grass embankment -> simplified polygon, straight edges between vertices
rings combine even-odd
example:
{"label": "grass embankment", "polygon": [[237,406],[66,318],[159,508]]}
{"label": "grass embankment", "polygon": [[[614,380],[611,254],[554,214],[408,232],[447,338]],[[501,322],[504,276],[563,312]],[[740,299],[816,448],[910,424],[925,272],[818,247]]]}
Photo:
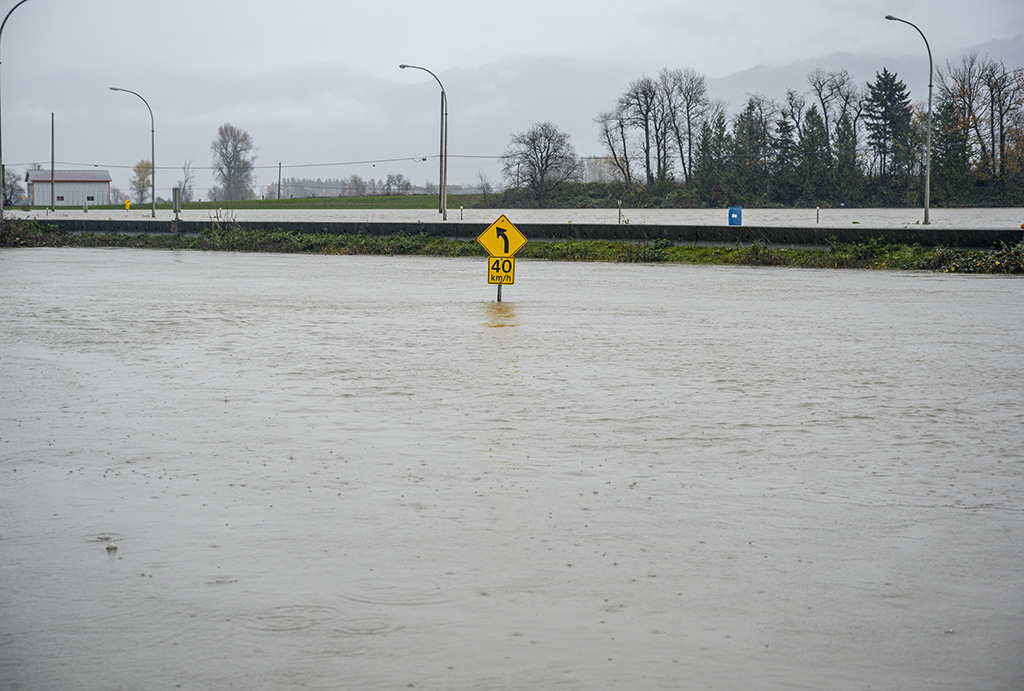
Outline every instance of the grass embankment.
{"label": "grass embankment", "polygon": [[[528,243],[516,256],[521,258],[563,261],[680,263],[815,268],[843,268],[934,271],[968,273],[1024,274],[1024,242],[991,250],[968,250],[887,244],[872,240],[865,243],[837,244],[821,249],[802,249],[777,247],[761,243],[726,247],[674,246],[666,241],[639,244],[622,242],[569,240]],[[146,235],[70,233],[36,222],[7,220],[0,229],[0,247],[119,247],[289,253],[448,256],[486,256],[477,241],[463,241],[404,234],[382,237],[372,236],[249,230],[239,227],[207,230],[198,235]]]}

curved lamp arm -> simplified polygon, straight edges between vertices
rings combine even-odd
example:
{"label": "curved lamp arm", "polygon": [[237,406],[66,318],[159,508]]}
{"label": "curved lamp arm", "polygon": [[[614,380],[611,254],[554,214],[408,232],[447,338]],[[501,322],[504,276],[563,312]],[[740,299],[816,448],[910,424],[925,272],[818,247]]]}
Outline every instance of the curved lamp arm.
{"label": "curved lamp arm", "polygon": [[424,67],[407,64],[400,64],[399,69],[416,69],[426,72],[432,76],[438,84],[441,90],[441,112],[440,135],[439,211],[442,215],[442,220],[447,220],[447,105],[446,92],[440,79],[430,70]]}
{"label": "curved lamp arm", "polygon": [[126,89],[115,87],[110,87],[110,91],[119,91],[133,94],[143,101],[149,111],[151,118],[151,180],[152,190],[151,188],[152,217],[155,218],[156,198],[155,175],[156,166],[155,165],[155,121],[152,110],[146,99],[136,92]]}

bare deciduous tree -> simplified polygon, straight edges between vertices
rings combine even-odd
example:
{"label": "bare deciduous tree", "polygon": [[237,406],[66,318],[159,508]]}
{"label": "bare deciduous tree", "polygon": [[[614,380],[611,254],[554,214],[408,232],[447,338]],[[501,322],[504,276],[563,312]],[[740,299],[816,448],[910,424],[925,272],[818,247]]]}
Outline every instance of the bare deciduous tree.
{"label": "bare deciduous tree", "polygon": [[641,146],[647,184],[667,179],[669,175],[669,120],[667,116],[668,110],[664,95],[657,82],[649,77],[644,76],[630,84],[619,99],[617,111],[630,126],[639,129],[641,133]]}
{"label": "bare deciduous tree", "polygon": [[24,192],[20,176],[12,169],[5,168],[4,168],[3,191],[3,196],[4,206],[7,207],[22,203],[22,196]]}
{"label": "bare deciduous tree", "polygon": [[716,115],[718,106],[709,98],[706,77],[693,69],[662,69],[657,80],[645,76],[632,82],[618,99],[615,110],[601,114],[597,119],[600,140],[608,152],[621,177],[628,183],[635,182],[634,163],[638,158],[642,161],[647,185],[672,178],[673,156],[678,155],[684,183],[692,179],[701,127]]}
{"label": "bare deciduous tree", "polygon": [[345,188],[347,196],[365,196],[367,193],[367,183],[358,175],[354,174],[345,179]]}
{"label": "bare deciduous tree", "polygon": [[408,180],[400,173],[397,174],[389,173],[383,185],[383,194],[388,195],[393,195],[410,194],[412,187],[412,183]]}
{"label": "bare deciduous tree", "polygon": [[630,186],[634,183],[632,167],[632,155],[635,144],[628,124],[620,106],[615,110],[600,114],[595,120],[599,126],[599,139],[608,152],[612,162],[621,179]]}
{"label": "bare deciduous tree", "polygon": [[837,112],[836,124],[845,115],[855,128],[862,114],[866,97],[865,89],[852,79],[846,70],[833,73],[832,87],[835,94]]}
{"label": "bare deciduous tree", "polygon": [[782,107],[781,116],[793,126],[793,130],[798,138],[803,135],[803,120],[806,107],[806,100],[803,94],[797,92],[793,89],[788,89],[786,95],[786,99],[785,103]]}
{"label": "bare deciduous tree", "polygon": [[254,176],[255,148],[252,138],[246,131],[227,123],[218,128],[218,136],[211,144],[214,174],[219,183],[220,192],[224,200],[231,201],[244,199],[252,194],[252,188],[255,182]]}
{"label": "bare deciduous tree", "polygon": [[531,191],[538,205],[542,206],[563,183],[578,180],[581,170],[581,165],[571,141],[571,137],[549,122],[537,122],[527,131],[513,136],[503,156],[503,175],[514,187],[525,187]]}
{"label": "bare deciduous tree", "polygon": [[1006,174],[1007,150],[1014,128],[1019,138],[1019,130],[1013,126],[1019,124],[1020,112],[1024,104],[1024,69],[1008,69],[1003,62],[988,61],[982,77],[986,90],[988,133],[992,158],[991,168],[994,175],[998,178]]}
{"label": "bare deciduous tree", "polygon": [[705,76],[690,67],[682,69],[663,69],[659,75],[660,86],[664,94],[667,108],[666,116],[674,137],[681,164],[684,182],[688,182],[692,177],[693,163],[700,129],[711,108]]}
{"label": "bare deciduous tree", "polygon": [[808,81],[820,107],[819,113],[830,141],[834,139],[836,123],[845,115],[856,133],[866,98],[866,93],[852,79],[846,70],[826,71],[819,68],[808,74]]}
{"label": "bare deciduous tree", "polygon": [[971,52],[957,65],[946,64],[945,69],[940,68],[938,78],[940,99],[952,102],[956,110],[969,125],[970,137],[969,141],[972,163],[979,174],[985,179],[1002,175],[1008,149],[1015,132],[1019,139],[1024,122],[1024,69],[1007,69],[1004,64]]}
{"label": "bare deciduous tree", "polygon": [[140,160],[133,168],[133,173],[129,180],[129,185],[136,199],[137,203],[143,203],[149,199],[151,189],[153,168],[152,163],[148,160]]}
{"label": "bare deciduous tree", "polygon": [[195,174],[191,167],[192,161],[190,160],[184,164],[182,169],[183,173],[183,178],[177,182],[177,187],[181,190],[181,202],[190,202],[194,201],[194,184]]}
{"label": "bare deciduous tree", "polygon": [[488,201],[488,195],[492,193],[494,189],[490,180],[484,172],[477,170],[477,182],[475,186],[476,191],[482,195],[484,204],[486,205]]}

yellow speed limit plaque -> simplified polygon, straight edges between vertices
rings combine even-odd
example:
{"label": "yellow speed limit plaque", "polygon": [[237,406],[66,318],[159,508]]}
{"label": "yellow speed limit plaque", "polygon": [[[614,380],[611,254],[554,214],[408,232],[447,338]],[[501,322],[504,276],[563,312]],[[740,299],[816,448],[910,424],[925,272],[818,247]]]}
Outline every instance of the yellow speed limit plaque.
{"label": "yellow speed limit plaque", "polygon": [[509,285],[514,284],[515,268],[515,261],[514,257],[509,257],[491,256],[488,260],[488,284]]}

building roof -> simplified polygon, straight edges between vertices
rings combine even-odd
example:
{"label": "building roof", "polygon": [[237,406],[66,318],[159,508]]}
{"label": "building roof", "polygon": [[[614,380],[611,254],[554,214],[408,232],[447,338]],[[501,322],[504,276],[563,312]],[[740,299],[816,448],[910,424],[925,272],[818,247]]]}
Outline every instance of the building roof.
{"label": "building roof", "polygon": [[[53,170],[53,182],[111,182],[112,179],[108,171],[99,169],[94,169],[90,170]],[[37,183],[50,182],[51,178],[51,170],[36,169],[27,171],[26,182]]]}

